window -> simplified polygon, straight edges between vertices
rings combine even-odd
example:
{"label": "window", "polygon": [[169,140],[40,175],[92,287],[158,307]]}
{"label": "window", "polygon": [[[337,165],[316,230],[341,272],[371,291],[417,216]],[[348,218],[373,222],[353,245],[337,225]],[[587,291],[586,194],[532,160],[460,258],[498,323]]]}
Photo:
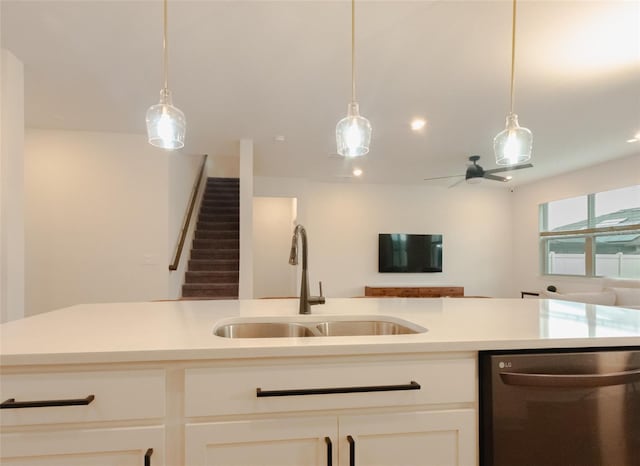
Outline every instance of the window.
{"label": "window", "polygon": [[550,202],[540,205],[540,223],[541,261],[543,273],[547,275],[565,275],[640,278],[640,184],[629,187]]}

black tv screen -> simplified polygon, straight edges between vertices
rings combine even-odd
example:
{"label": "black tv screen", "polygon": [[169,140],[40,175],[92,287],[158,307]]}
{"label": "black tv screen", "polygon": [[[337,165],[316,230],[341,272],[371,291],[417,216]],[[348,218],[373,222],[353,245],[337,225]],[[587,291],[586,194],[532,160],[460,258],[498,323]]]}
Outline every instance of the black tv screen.
{"label": "black tv screen", "polygon": [[414,234],[379,234],[379,273],[423,273],[442,272],[442,235]]}

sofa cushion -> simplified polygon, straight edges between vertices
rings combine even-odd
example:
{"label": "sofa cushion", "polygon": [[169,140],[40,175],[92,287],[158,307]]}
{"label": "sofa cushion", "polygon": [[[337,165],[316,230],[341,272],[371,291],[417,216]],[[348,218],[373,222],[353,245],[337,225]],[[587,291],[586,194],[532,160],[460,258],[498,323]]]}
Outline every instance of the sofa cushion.
{"label": "sofa cushion", "polygon": [[636,306],[640,306],[640,288],[611,288],[610,290],[614,292],[616,296],[615,305],[620,306],[627,306],[631,305]]}
{"label": "sofa cushion", "polygon": [[544,296],[553,299],[593,304],[606,305],[615,305],[617,294],[611,290],[603,290],[605,291],[593,292],[560,293],[555,292],[545,291],[541,294]]}
{"label": "sofa cushion", "polygon": [[631,288],[640,289],[640,280],[636,279],[617,278],[610,277],[602,279],[602,289],[619,288]]}

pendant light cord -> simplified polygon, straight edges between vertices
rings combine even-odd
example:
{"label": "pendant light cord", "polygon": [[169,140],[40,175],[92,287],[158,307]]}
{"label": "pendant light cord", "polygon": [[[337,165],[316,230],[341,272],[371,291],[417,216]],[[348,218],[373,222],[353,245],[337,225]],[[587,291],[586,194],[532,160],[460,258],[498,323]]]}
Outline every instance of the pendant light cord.
{"label": "pendant light cord", "polygon": [[355,73],[355,0],[352,0],[352,41],[351,53],[352,55],[352,98],[352,102],[356,102],[356,96]]}
{"label": "pendant light cord", "polygon": [[510,113],[513,114],[514,104],[514,92],[515,70],[515,52],[516,30],[516,0],[513,0],[512,26],[512,42],[511,65],[511,80],[510,103]]}
{"label": "pendant light cord", "polygon": [[165,92],[168,88],[168,51],[167,26],[168,22],[167,18],[168,8],[168,1],[164,0],[163,5],[163,63],[164,85]]}

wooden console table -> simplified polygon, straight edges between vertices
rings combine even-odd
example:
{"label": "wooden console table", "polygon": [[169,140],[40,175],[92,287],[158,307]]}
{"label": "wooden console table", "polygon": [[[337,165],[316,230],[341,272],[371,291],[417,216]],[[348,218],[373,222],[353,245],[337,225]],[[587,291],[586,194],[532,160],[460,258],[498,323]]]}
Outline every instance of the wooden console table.
{"label": "wooden console table", "polygon": [[464,297],[464,287],[373,287],[365,286],[365,296],[368,297]]}

